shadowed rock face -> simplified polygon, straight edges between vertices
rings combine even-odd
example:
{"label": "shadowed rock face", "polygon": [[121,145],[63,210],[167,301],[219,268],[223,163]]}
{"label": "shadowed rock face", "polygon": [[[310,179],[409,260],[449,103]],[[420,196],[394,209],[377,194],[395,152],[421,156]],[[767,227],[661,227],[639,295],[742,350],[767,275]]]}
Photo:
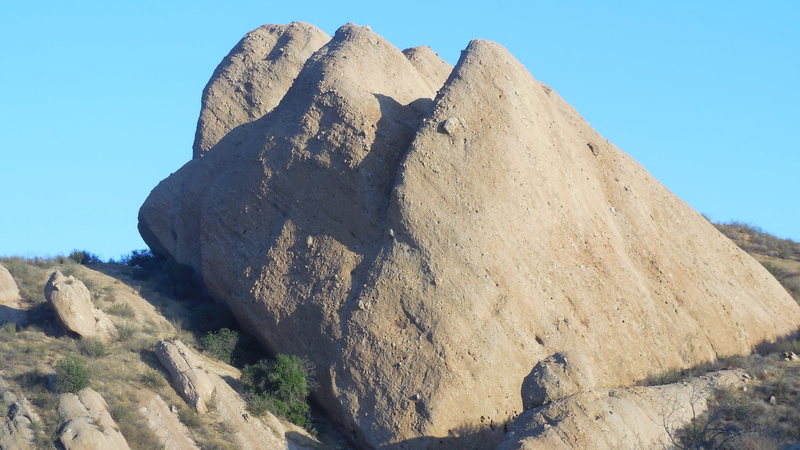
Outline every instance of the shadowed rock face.
{"label": "shadowed rock face", "polygon": [[[317,399],[363,446],[423,446],[428,438],[458,434],[453,430],[482,427],[482,415],[500,424],[522,410],[521,386],[538,362],[560,352],[579,352],[581,380],[562,380],[568,391],[623,385],[670,368],[685,367],[723,355],[747,352],[758,342],[791,332],[800,322],[800,308],[770,275],[623,153],[594,132],[567,103],[535,79],[502,47],[489,41],[472,41],[445,81],[442,61],[426,49],[401,52],[365,27],[346,25],[307,60],[276,108],[265,115],[231,130],[201,158],[195,158],[155,188],[140,210],[140,232],[151,248],[197,270],[214,296],[227,302],[241,323],[271,350],[303,355],[315,363],[320,384]],[[560,390],[542,386],[546,398]]]}

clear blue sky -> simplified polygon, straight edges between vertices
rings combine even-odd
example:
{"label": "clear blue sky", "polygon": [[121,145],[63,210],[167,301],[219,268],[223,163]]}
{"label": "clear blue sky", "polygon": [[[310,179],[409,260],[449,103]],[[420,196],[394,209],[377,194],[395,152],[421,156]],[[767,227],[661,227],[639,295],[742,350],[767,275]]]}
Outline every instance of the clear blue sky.
{"label": "clear blue sky", "polygon": [[0,8],[0,87],[0,255],[52,255],[80,247],[110,258],[144,246],[136,229],[137,210],[152,188],[189,159],[202,89],[218,62],[246,32],[264,23],[312,22],[329,33],[348,21],[369,26],[400,48],[428,44],[452,64],[471,38],[491,39],[505,45],[534,75],[565,97],[599,132],[629,154],[690,205],[718,221],[737,219],[750,222],[778,235],[800,240],[800,87],[800,2],[688,1],[652,2],[579,1],[455,2],[242,1],[238,2],[176,1],[5,1]]}

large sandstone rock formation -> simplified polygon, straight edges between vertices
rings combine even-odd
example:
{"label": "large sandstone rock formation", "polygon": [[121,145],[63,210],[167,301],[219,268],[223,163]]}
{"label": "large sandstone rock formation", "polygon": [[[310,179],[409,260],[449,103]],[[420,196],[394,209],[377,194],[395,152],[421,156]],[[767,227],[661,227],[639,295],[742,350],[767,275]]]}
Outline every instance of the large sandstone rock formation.
{"label": "large sandstone rock formation", "polygon": [[749,377],[742,369],[716,372],[676,383],[649,387],[632,387],[609,390],[586,392],[563,398],[536,409],[528,410],[518,418],[497,450],[607,449],[661,449],[672,448],[678,443],[677,430],[705,412],[716,389],[740,387],[749,381]]}
{"label": "large sandstone rock formation", "polygon": [[472,41],[446,79],[447,65],[425,48],[402,52],[365,27],[347,25],[307,60],[274,110],[229,132],[201,157],[192,160],[155,188],[140,210],[140,233],[153,250],[194,268],[214,296],[227,302],[240,321],[271,350],[299,354],[316,363],[320,385],[316,398],[362,445],[424,446],[425,437],[449,436],[455,428],[480,427],[482,415],[501,423],[523,409],[521,387],[539,362],[562,352],[577,352],[589,367],[577,367],[579,381],[541,375],[540,401],[550,401],[552,395],[630,384],[649,375],[752,349],[757,343],[789,333],[800,324],[800,308],[759,264],[749,257],[630,158],[600,136],[551,89],[536,81],[501,45],[481,40]]}
{"label": "large sandstone rock formation", "polygon": [[118,333],[115,325],[103,312],[95,308],[91,300],[91,294],[84,283],[72,276],[66,277],[59,271],[54,271],[45,285],[44,293],[46,298],[53,307],[59,319],[69,331],[73,332],[83,337],[94,337],[106,341],[114,339]]}
{"label": "large sandstone rock formation", "polygon": [[62,394],[59,398],[58,414],[64,422],[59,429],[58,442],[65,450],[95,450],[108,449],[123,450],[129,447],[118,426],[108,411],[108,406],[102,396],[90,388],[84,388],[76,394],[70,393]]}
{"label": "large sandstone rock formation", "polygon": [[230,131],[236,127],[262,117],[277,105],[293,82],[306,60],[331,38],[327,34],[310,24],[295,22],[288,25],[266,25],[250,32],[237,44],[220,64],[203,92],[202,106],[193,147],[195,157],[201,157]]}

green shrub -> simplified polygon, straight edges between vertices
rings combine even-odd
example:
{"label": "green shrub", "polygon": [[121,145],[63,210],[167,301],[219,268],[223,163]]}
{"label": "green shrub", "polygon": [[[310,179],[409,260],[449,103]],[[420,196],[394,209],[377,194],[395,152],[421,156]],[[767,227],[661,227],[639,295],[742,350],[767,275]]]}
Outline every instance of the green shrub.
{"label": "green shrub", "polygon": [[92,253],[85,250],[81,250],[75,249],[68,256],[68,258],[79,264],[85,265],[90,264],[98,263],[102,262],[98,255]]}
{"label": "green shrub", "polygon": [[203,337],[201,341],[204,351],[229,364],[232,362],[233,353],[238,341],[239,333],[223,327],[215,332],[209,332]]}
{"label": "green shrub", "polygon": [[255,364],[246,366],[243,370],[243,379],[248,389],[247,395],[250,411],[258,416],[268,410],[283,417],[296,424],[306,428],[310,428],[309,407],[306,400],[313,386],[313,382],[311,378],[312,367],[310,363],[294,355],[279,354],[275,360],[262,360]]}
{"label": "green shrub", "polygon": [[88,386],[90,381],[89,371],[82,359],[74,355],[70,355],[60,360],[56,365],[56,377],[55,384],[56,388],[59,393],[75,393]]}

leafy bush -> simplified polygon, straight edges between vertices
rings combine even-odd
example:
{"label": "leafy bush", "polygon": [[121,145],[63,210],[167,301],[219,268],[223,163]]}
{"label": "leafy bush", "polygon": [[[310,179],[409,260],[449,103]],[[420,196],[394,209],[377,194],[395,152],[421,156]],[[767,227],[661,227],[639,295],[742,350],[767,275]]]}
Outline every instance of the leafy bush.
{"label": "leafy bush", "polygon": [[90,264],[98,263],[102,262],[98,255],[92,253],[85,250],[81,250],[75,249],[68,256],[68,258],[79,264],[85,265]]}
{"label": "leafy bush", "polygon": [[89,371],[84,362],[76,356],[70,355],[60,360],[56,365],[56,377],[55,384],[56,388],[59,393],[75,393],[88,386],[90,381]]}
{"label": "leafy bush", "polygon": [[310,363],[294,355],[279,354],[275,360],[262,360],[255,364],[246,366],[243,370],[243,379],[248,388],[248,398],[250,411],[258,416],[268,410],[283,417],[300,426],[307,428],[311,428],[311,422],[309,414],[309,406],[306,400],[314,385],[311,377],[312,367]]}
{"label": "leafy bush", "polygon": [[215,332],[209,332],[203,337],[201,341],[204,351],[229,364],[232,362],[232,357],[238,341],[239,333],[223,327]]}

